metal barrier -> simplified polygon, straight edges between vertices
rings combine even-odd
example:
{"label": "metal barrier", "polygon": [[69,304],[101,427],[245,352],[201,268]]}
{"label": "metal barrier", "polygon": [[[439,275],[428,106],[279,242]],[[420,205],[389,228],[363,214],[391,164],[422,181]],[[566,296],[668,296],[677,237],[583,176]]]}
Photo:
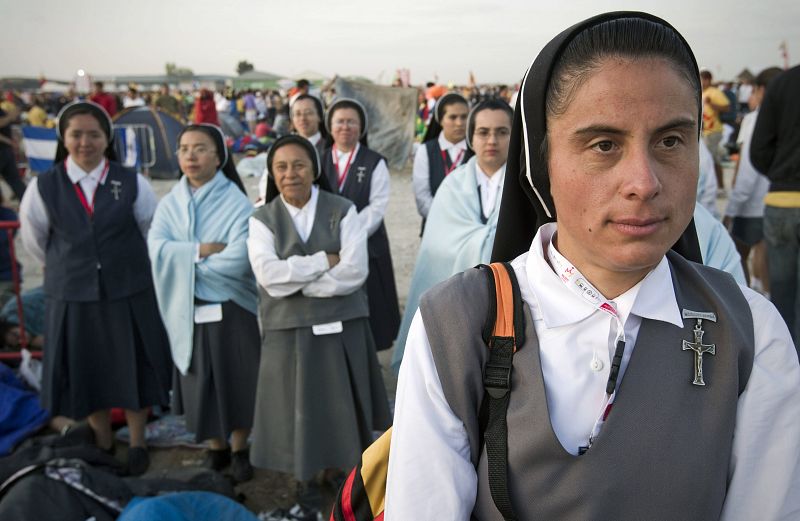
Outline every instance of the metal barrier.
{"label": "metal barrier", "polygon": [[124,124],[120,125],[114,125],[114,132],[115,136],[114,145],[119,160],[122,165],[144,173],[156,164],[156,150],[155,139],[153,130],[149,125],[143,124]]}

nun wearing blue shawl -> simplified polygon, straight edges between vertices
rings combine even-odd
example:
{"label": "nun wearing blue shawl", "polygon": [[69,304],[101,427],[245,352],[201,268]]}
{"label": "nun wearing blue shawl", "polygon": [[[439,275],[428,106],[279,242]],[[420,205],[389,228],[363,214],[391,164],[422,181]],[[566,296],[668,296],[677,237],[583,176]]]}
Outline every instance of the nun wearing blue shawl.
{"label": "nun wearing blue shawl", "polygon": [[195,434],[198,441],[211,440],[204,466],[220,471],[230,464],[234,480],[245,481],[253,476],[246,442],[253,422],[257,376],[260,357],[260,337],[257,319],[257,288],[247,255],[248,220],[253,211],[241,181],[228,155],[220,128],[208,124],[188,125],[179,136],[178,157],[182,175],[180,180],[162,200],[155,213],[148,237],[148,244],[159,307],[170,340],[172,355],[176,368],[173,400],[176,413],[186,415],[187,428]]}
{"label": "nun wearing blue shawl", "polygon": [[496,230],[513,114],[508,104],[500,100],[489,99],[476,105],[468,116],[466,140],[476,155],[445,178],[436,193],[428,217],[415,267],[402,321],[392,357],[392,368],[398,373],[409,328],[423,293],[440,282],[459,272],[490,260]]}

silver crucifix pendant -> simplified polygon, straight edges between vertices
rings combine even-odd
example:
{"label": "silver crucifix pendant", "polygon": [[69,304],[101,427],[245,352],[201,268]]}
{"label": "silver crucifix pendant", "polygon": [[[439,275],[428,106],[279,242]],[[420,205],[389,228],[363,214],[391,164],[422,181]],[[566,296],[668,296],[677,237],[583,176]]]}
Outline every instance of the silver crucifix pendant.
{"label": "silver crucifix pendant", "polygon": [[339,219],[338,220],[338,215],[332,215],[329,222],[331,232],[336,230],[336,225]]}
{"label": "silver crucifix pendant", "polygon": [[362,166],[359,166],[356,175],[358,183],[362,183],[366,174],[366,168]]}
{"label": "silver crucifix pendant", "polygon": [[110,181],[110,182],[112,186],[111,191],[113,195],[115,200],[119,200],[119,197],[122,191],[121,185],[122,185],[121,181],[114,180]]}
{"label": "silver crucifix pendant", "polygon": [[682,341],[682,351],[690,350],[694,352],[694,376],[693,385],[702,386],[706,386],[703,376],[703,354],[715,355],[715,344],[703,344],[702,341],[704,333],[702,326],[702,320],[708,320],[716,322],[716,314],[709,312],[699,312],[683,309],[682,314],[683,318],[687,319],[696,319],[697,321],[693,329],[694,341],[692,342],[685,340]]}

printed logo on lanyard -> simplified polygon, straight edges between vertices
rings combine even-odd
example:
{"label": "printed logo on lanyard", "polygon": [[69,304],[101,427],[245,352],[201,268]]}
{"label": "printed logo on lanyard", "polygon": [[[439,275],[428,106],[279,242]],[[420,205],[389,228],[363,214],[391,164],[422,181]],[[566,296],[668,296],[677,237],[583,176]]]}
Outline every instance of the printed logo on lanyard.
{"label": "printed logo on lanyard", "polygon": [[[625,349],[625,338],[624,327],[615,308],[602,295],[594,286],[589,283],[571,263],[557,251],[551,241],[547,249],[548,258],[557,275],[572,293],[578,295],[598,309],[610,315],[616,323],[617,329],[615,344],[615,351],[606,386],[606,393],[599,416],[596,421],[589,436],[587,445],[579,447],[579,455],[585,454],[597,439],[613,407],[616,395],[616,386],[620,368]],[[592,362],[592,369],[602,368],[595,351]]]}
{"label": "printed logo on lanyard", "polygon": [[607,313],[619,321],[619,318],[616,310],[602,295],[592,284],[585,280],[576,267],[560,254],[551,243],[548,248],[547,254],[553,268],[564,284],[574,293],[579,295],[585,300],[597,308]]}

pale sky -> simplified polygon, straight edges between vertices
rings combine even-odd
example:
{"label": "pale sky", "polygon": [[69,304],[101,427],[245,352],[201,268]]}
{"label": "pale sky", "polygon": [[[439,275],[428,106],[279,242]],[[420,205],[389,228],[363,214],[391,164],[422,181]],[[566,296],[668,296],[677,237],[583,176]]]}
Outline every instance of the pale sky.
{"label": "pale sky", "polygon": [[316,0],[105,0],[0,0],[0,76],[40,76],[70,81],[80,67],[92,75],[163,74],[166,61],[193,69],[195,73],[234,74],[237,62],[245,58],[258,69],[291,77],[309,69],[327,75],[359,75],[387,84],[398,68],[410,68],[412,84],[420,84],[438,77],[438,81],[465,84],[471,69],[479,82],[517,83],[542,46],[553,36],[570,25],[600,12],[625,9],[648,11],[669,21],[691,44],[701,67],[707,67],[720,79],[731,78],[747,66],[754,74],[771,65],[783,66],[778,46],[785,40],[789,49],[790,65],[800,63],[800,0],[665,0],[640,2],[599,0],[509,0],[496,2],[469,0],[366,0],[344,1]]}

